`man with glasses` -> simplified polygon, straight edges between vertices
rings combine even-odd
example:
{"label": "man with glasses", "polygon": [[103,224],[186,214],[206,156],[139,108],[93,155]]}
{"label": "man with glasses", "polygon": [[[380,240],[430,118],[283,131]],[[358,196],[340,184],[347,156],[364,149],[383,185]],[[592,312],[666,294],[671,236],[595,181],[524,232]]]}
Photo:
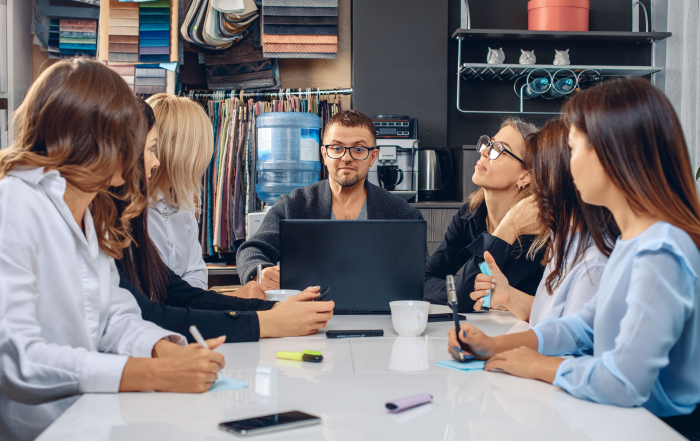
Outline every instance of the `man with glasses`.
{"label": "man with glasses", "polygon": [[[413,208],[404,200],[369,182],[367,176],[370,168],[378,157],[374,124],[368,116],[353,110],[347,110],[334,115],[327,123],[321,150],[330,178],[293,191],[289,196],[283,194],[269,211],[257,233],[249,240],[242,244],[237,253],[237,270],[243,284],[257,277],[257,265],[261,264],[263,268],[263,283],[267,289],[279,289],[279,267],[275,266],[280,256],[279,222],[284,219],[393,220],[423,220],[421,212]],[[347,246],[353,246],[344,238],[338,238]]]}

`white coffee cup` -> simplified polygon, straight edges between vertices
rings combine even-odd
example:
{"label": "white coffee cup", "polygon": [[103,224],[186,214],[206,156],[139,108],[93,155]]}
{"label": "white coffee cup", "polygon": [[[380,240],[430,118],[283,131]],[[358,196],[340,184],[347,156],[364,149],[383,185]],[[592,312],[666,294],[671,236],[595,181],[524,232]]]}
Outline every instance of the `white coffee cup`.
{"label": "white coffee cup", "polygon": [[269,290],[265,291],[266,297],[268,301],[278,301],[282,302],[286,300],[290,297],[297,294],[301,293],[301,291],[297,290],[281,289],[276,290]]}
{"label": "white coffee cup", "polygon": [[408,337],[415,337],[421,335],[427,325],[429,309],[429,303],[424,301],[396,301],[390,302],[392,321],[393,326],[399,336]]}

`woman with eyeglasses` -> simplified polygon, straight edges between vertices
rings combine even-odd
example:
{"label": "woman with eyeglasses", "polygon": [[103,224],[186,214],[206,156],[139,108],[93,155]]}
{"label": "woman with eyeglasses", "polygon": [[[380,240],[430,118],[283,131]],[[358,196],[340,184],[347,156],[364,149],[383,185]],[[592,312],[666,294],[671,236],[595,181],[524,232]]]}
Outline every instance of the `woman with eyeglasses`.
{"label": "woman with eyeglasses", "polygon": [[491,256],[487,252],[485,258],[491,269],[492,276],[482,274],[476,275],[475,290],[470,296],[475,301],[474,310],[481,309],[484,296],[491,292],[491,304],[502,305],[522,320],[528,321],[531,327],[549,317],[563,317],[579,312],[598,290],[602,274],[613,248],[615,238],[619,235],[619,229],[607,208],[584,204],[575,188],[569,165],[571,154],[567,144],[569,129],[560,117],[547,122],[540,131],[527,137],[523,159],[532,174],[532,187],[539,209],[540,222],[545,228],[540,238],[533,247],[543,247],[545,239],[551,237],[546,248],[545,271],[534,298],[512,287]]}
{"label": "woman with eyeglasses", "polygon": [[[682,127],[669,99],[646,79],[627,77],[608,81],[577,94],[564,104],[563,111],[570,128],[568,140],[571,151],[570,168],[576,188],[585,203],[609,208],[621,231],[602,276],[597,294],[578,313],[560,318],[550,317],[526,332],[490,337],[471,325],[463,324],[458,336],[453,327],[448,333],[448,350],[457,357],[488,359],[485,366],[486,371],[498,369],[517,376],[551,383],[577,398],[621,407],[643,407],[692,440],[700,440],[700,376],[697,369],[700,364],[700,285],[697,278],[700,273],[700,206]],[[458,339],[468,345],[469,350],[462,352]],[[560,358],[566,354],[574,354],[575,358]]]}
{"label": "woman with eyeglasses", "polygon": [[[522,157],[526,137],[537,131],[536,127],[517,118],[513,117],[504,120],[498,133],[491,138],[483,135],[476,144],[481,156],[476,165],[472,180],[482,188],[470,195],[468,201],[453,218],[442,243],[426,264],[426,270],[424,298],[433,303],[446,304],[445,276],[463,271],[456,283],[456,288],[460,313],[473,311],[475,302],[470,296],[475,290],[475,278],[480,273],[479,264],[484,261],[484,253],[489,252],[512,286],[520,291],[534,296],[543,274],[544,245],[549,237],[542,237],[543,229],[539,222],[539,211],[530,187],[532,177],[524,165]],[[493,303],[493,308],[506,309]]]}

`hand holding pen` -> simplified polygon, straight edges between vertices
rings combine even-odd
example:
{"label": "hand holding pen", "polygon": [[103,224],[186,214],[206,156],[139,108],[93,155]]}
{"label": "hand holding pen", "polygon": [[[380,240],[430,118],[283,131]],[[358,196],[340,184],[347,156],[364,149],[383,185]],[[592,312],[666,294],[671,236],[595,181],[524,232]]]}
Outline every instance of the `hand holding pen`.
{"label": "hand holding pen", "polygon": [[[448,303],[451,305],[454,316],[455,327],[453,332],[457,333],[460,329],[458,309],[458,302],[453,274],[446,277],[446,287]],[[450,346],[449,351],[456,360],[463,362],[474,357],[469,352],[469,348],[465,342],[458,341],[458,345]]]}

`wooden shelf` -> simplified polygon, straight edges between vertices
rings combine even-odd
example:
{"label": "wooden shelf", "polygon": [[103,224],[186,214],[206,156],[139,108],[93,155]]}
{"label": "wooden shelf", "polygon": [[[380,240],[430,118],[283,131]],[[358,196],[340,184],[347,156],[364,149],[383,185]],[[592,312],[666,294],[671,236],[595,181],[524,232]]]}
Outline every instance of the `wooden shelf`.
{"label": "wooden shelf", "polygon": [[660,67],[646,66],[634,66],[570,65],[543,65],[497,64],[475,63],[464,63],[459,73],[466,79],[478,78],[484,80],[492,79],[505,80],[512,80],[538,70],[546,71],[553,74],[559,71],[565,75],[569,70],[579,75],[585,72],[591,74],[597,72],[603,77],[626,76],[646,76],[663,71],[664,69]]}
{"label": "wooden shelf", "polygon": [[507,39],[514,40],[568,40],[591,41],[608,41],[636,43],[649,43],[663,40],[672,36],[671,32],[625,32],[599,31],[577,32],[545,31],[514,30],[496,29],[457,29],[452,33],[452,38],[456,38],[461,37],[467,40]]}

